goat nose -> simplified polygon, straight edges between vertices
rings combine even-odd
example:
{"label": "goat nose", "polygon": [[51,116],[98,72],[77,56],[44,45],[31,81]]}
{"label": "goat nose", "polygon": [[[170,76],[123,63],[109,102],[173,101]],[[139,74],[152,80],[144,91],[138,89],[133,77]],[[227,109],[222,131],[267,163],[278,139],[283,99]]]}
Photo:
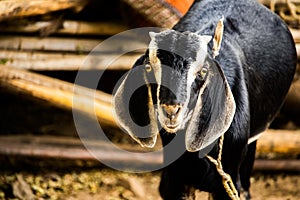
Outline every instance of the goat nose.
{"label": "goat nose", "polygon": [[178,114],[181,108],[181,106],[179,105],[169,105],[163,104],[162,107],[163,110],[165,115],[171,120],[174,120]]}

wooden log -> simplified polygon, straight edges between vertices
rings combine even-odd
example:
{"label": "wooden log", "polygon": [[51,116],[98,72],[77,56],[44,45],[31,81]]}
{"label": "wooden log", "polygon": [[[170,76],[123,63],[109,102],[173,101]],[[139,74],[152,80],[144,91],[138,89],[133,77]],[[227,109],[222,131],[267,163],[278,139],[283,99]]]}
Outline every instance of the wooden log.
{"label": "wooden log", "polygon": [[21,17],[25,17],[29,16],[46,14],[47,13],[62,10],[69,9],[73,9],[78,11],[80,10],[86,5],[87,1],[85,0],[33,0],[35,1],[27,0],[7,0],[5,1],[0,1],[0,21]]}
{"label": "wooden log", "polygon": [[[0,64],[0,86],[4,87],[12,91],[17,91],[35,98],[43,99],[56,106],[67,109],[75,109],[87,114],[96,114],[96,115],[102,123],[112,126],[116,126],[116,122],[115,122],[112,114],[111,99],[110,95],[102,92],[78,86],[76,86],[76,90],[74,90],[74,84],[69,83],[56,79],[33,73],[18,69],[7,67]],[[92,103],[94,104],[94,109],[90,104]],[[74,99],[76,96],[76,103],[74,103]]]}
{"label": "wooden log", "polygon": [[[82,141],[76,138],[69,137],[65,137],[43,136],[30,136],[19,135],[15,136],[0,136],[0,155],[9,155],[28,156],[33,157],[52,158],[82,160],[93,161],[97,161],[96,157],[101,158],[101,161],[108,162],[117,162],[126,164],[127,163],[139,165],[158,165],[162,164],[162,153],[156,153],[153,155],[147,155],[147,159],[145,159],[145,155],[141,154],[136,154],[133,156],[126,153],[120,151],[116,152],[111,143],[110,144],[100,140],[85,140],[85,144],[88,146],[93,147],[93,152],[94,156],[83,146]],[[129,146],[128,144],[123,150],[135,150]]]}
{"label": "wooden log", "polygon": [[111,22],[90,22],[70,21],[64,21],[63,24],[63,29],[59,30],[58,34],[59,33],[63,34],[82,35],[114,35],[124,31],[128,30],[128,27],[124,26],[124,25]]}
{"label": "wooden log", "polygon": [[[65,35],[114,35],[123,31],[127,30],[128,28],[124,25],[111,22],[91,22],[77,21],[67,20],[62,22],[62,28],[58,30],[57,30],[56,34]],[[36,22],[28,22],[24,24],[22,21],[19,25],[17,22],[3,25],[0,25],[0,32],[3,33],[34,33],[39,32],[45,28],[46,27],[51,26],[52,21],[40,21]]]}
{"label": "wooden log", "polygon": [[[159,152],[155,153],[150,156],[148,155],[147,159],[142,155],[137,154],[134,156],[120,152],[116,153],[110,144],[100,140],[95,141],[85,140],[85,144],[88,146],[93,147],[93,155],[90,154],[86,148],[82,145],[82,141],[77,138],[69,137],[40,136],[18,135],[13,136],[0,136],[0,155],[13,156],[11,155],[37,157],[44,158],[67,159],[93,161],[97,161],[97,158],[101,158],[101,162],[115,162],[140,166],[142,165],[161,166],[163,158]],[[277,160],[257,159],[254,163],[254,171],[279,171],[300,172],[300,160]],[[129,151],[136,151],[135,146],[123,144],[119,144],[120,148]],[[140,150],[137,152],[145,152]]]}
{"label": "wooden log", "polygon": [[36,51],[49,51],[66,52],[85,53],[89,53],[93,50],[94,53],[116,53],[123,52],[127,50],[139,49],[135,52],[140,52],[145,51],[138,48],[146,47],[144,43],[140,41],[133,37],[131,38],[117,38],[111,41],[110,45],[106,45],[105,50],[104,48],[98,49],[93,49],[98,45],[104,41],[99,39],[92,39],[76,38],[78,39],[68,38],[53,37],[43,38],[38,37],[10,36],[0,36],[0,49],[5,50],[13,50]]}
{"label": "wooden log", "polygon": [[253,168],[254,171],[272,171],[289,172],[300,172],[300,160],[295,159],[287,160],[270,160],[262,159],[259,159],[255,160]]}
{"label": "wooden log", "polygon": [[277,154],[296,155],[300,155],[300,131],[279,130],[277,130],[267,129],[258,140],[257,147],[257,153],[260,154],[270,153]]}
{"label": "wooden log", "polygon": [[40,51],[57,51],[64,52],[62,51],[71,52],[79,52],[77,53],[89,52],[100,43],[102,42],[102,40],[90,39],[83,39],[61,38],[48,38],[30,37],[8,36],[0,36],[0,49],[9,50],[17,50]]}
{"label": "wooden log", "polygon": [[134,63],[142,54],[135,54],[123,55],[119,57],[119,55],[106,54],[94,55],[84,55],[64,54],[41,52],[12,51],[10,50],[0,50],[0,63],[7,66],[12,67],[23,69],[40,71],[53,70],[104,70],[128,70],[132,67]]}

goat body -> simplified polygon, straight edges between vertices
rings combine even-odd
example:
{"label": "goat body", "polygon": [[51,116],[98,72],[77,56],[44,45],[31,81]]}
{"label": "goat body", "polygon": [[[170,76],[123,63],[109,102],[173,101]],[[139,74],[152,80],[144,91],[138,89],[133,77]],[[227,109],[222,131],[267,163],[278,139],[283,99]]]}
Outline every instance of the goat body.
{"label": "goat body", "polygon": [[[223,187],[221,178],[213,164],[200,153],[210,145],[213,145],[207,154],[216,158],[219,150],[217,143],[220,134],[224,134],[224,140],[222,162],[224,171],[230,174],[237,189],[246,191],[246,197],[249,198],[250,177],[255,155],[256,141],[248,145],[248,139],[256,135],[266,129],[272,121],[282,104],[292,81],[296,65],[296,53],[293,39],[285,23],[276,15],[254,0],[196,0],[187,13],[173,28],[176,31],[168,31],[151,35],[152,39],[146,54],[137,61],[135,66],[147,65],[146,72],[141,72],[141,79],[145,79],[148,85],[138,91],[139,95],[131,101],[130,112],[136,123],[140,125],[152,124],[149,128],[149,134],[144,138],[137,136],[139,131],[129,125],[125,126],[127,120],[119,119],[129,134],[144,146],[153,146],[156,139],[156,131],[160,133],[164,147],[177,137],[182,139],[177,148],[187,148],[183,155],[164,169],[160,186],[160,193],[163,199],[185,199],[194,195],[193,188],[199,189],[212,193],[215,199],[225,199],[229,198]],[[214,58],[212,54],[213,43],[208,36],[214,36],[217,24],[223,18],[224,29],[219,55]],[[137,71],[131,72],[117,93],[115,102],[116,108],[122,110],[122,99],[125,94],[126,84]],[[164,149],[164,157],[166,162],[173,154],[175,149]],[[168,65],[172,70],[168,72],[161,65]],[[117,112],[121,119],[124,111]],[[151,83],[151,79],[156,80],[156,84]],[[172,87],[169,91],[166,85]],[[212,112],[217,112],[213,118]],[[132,69],[137,70],[137,66]]]}

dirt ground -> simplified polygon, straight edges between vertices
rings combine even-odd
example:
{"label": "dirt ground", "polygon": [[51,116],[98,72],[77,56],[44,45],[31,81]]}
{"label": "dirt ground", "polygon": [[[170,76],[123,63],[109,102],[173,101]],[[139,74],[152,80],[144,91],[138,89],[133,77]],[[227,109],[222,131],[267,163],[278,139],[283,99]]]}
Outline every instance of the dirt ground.
{"label": "dirt ground", "polygon": [[[157,200],[161,199],[158,192],[158,187],[160,179],[160,172],[145,173],[135,174],[122,172],[110,169],[104,166],[93,163],[87,163],[79,161],[72,161],[71,165],[68,161],[55,161],[45,163],[43,160],[28,160],[25,164],[13,159],[1,159],[1,163],[7,163],[1,166],[0,177],[0,200],[9,199],[29,199],[70,200]],[[253,200],[295,200],[300,199],[300,174],[289,174],[279,173],[275,174],[258,172],[255,171],[251,179],[252,185],[251,189]],[[196,191],[197,200],[208,199],[208,194],[204,192]],[[13,164],[18,166],[12,168]]]}

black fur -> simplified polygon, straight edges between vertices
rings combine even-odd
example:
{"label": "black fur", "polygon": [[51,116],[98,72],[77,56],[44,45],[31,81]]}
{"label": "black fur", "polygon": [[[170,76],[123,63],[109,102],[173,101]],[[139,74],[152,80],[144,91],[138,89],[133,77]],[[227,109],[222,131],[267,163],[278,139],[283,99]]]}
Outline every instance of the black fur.
{"label": "black fur", "polygon": [[[224,34],[220,53],[216,61],[223,71],[232,91],[236,104],[236,112],[232,123],[225,135],[222,160],[224,171],[230,174],[239,192],[242,186],[245,191],[249,191],[250,184],[249,180],[254,160],[256,143],[247,146],[248,138],[257,134],[266,128],[273,119],[283,102],[292,80],[296,64],[296,55],[295,46],[291,35],[287,27],[280,18],[254,0],[196,0],[188,12],[173,29],[182,32],[188,31],[196,32],[200,35],[213,35],[217,23],[224,15]],[[163,199],[184,199],[191,193],[189,188],[196,188],[213,193],[214,199],[229,199],[222,185],[220,176],[216,171],[215,166],[205,158],[200,158],[197,152],[187,152],[177,160],[163,170],[160,188],[160,193]],[[165,145],[176,135],[166,134],[163,129],[160,134]],[[217,146],[209,153],[215,158],[218,150]],[[165,151],[165,157],[171,156],[172,152]],[[211,54],[212,42],[209,50]]]}
{"label": "black fur", "polygon": [[[159,97],[156,96],[158,87],[154,70],[146,70],[145,64],[149,63],[149,51],[135,63],[135,67],[131,70],[123,83],[123,89],[117,91],[115,98],[117,112],[121,120],[128,125],[131,136],[143,145],[150,147],[155,143],[156,132],[160,132],[164,147],[176,137],[176,150],[186,150],[185,135],[189,133],[188,150],[193,151],[199,150],[207,135],[214,139],[218,136],[216,129],[224,132],[222,126],[227,128],[224,138],[222,161],[224,171],[230,175],[238,191],[245,190],[247,199],[249,197],[250,177],[255,156],[256,142],[248,145],[248,139],[266,129],[273,119],[280,108],[291,84],[296,65],[296,54],[295,45],[288,28],[280,18],[254,0],[196,0],[186,15],[173,27],[175,31],[163,32],[155,37],[158,49],[157,56],[163,65],[171,68],[162,67],[162,82],[159,93]],[[224,200],[229,198],[222,185],[221,176],[217,173],[215,165],[205,158],[203,152],[191,152],[185,151],[183,155],[164,169],[159,189],[162,198],[166,200],[186,199],[188,197],[194,198],[194,188],[212,193],[214,199]],[[201,109],[192,120],[185,115],[186,121],[196,126],[190,126],[168,133],[168,127],[162,126],[167,130],[163,130],[160,123],[156,128],[157,117],[153,111],[149,117],[148,109],[159,107],[157,99],[161,104],[172,105],[186,103],[188,110],[194,111],[198,98],[202,99]],[[192,92],[187,92],[187,80],[190,64],[195,63],[200,45],[201,38],[194,34],[213,36],[218,22],[224,15],[224,33],[219,54],[216,58],[212,58],[212,40],[208,45],[208,56],[204,51],[205,59],[204,65],[208,65],[209,82],[206,82],[206,76],[197,75],[190,88]],[[174,148],[164,148],[164,159],[167,164],[174,159]],[[227,108],[233,108],[230,103],[231,92],[233,96],[236,108],[232,122],[226,114]],[[218,152],[217,140],[208,154],[216,159]],[[137,83],[145,83],[140,88],[136,89]],[[151,88],[144,81],[145,76]],[[129,109],[124,104],[129,101]],[[211,112],[215,114],[222,117],[212,116]],[[163,86],[171,86],[170,90]],[[150,94],[153,96],[149,104]],[[193,130],[188,133],[184,130]],[[202,65],[199,69],[203,69]],[[132,119],[133,123],[128,119]],[[212,137],[214,133],[216,137]]]}
{"label": "black fur", "polygon": [[[159,49],[157,55],[158,58],[160,59],[161,63],[164,67],[162,67],[162,86],[160,89],[160,94],[161,104],[171,104],[175,105],[178,104],[182,104],[186,99],[187,98],[186,93],[186,79],[184,80],[181,78],[187,76],[187,68],[184,66],[187,66],[189,62],[182,57],[171,52],[164,50]],[[174,91],[173,92],[169,90],[169,88],[164,86],[172,86],[172,87]],[[171,67],[175,70],[168,70],[169,67]],[[168,78],[172,76],[172,79]]]}

